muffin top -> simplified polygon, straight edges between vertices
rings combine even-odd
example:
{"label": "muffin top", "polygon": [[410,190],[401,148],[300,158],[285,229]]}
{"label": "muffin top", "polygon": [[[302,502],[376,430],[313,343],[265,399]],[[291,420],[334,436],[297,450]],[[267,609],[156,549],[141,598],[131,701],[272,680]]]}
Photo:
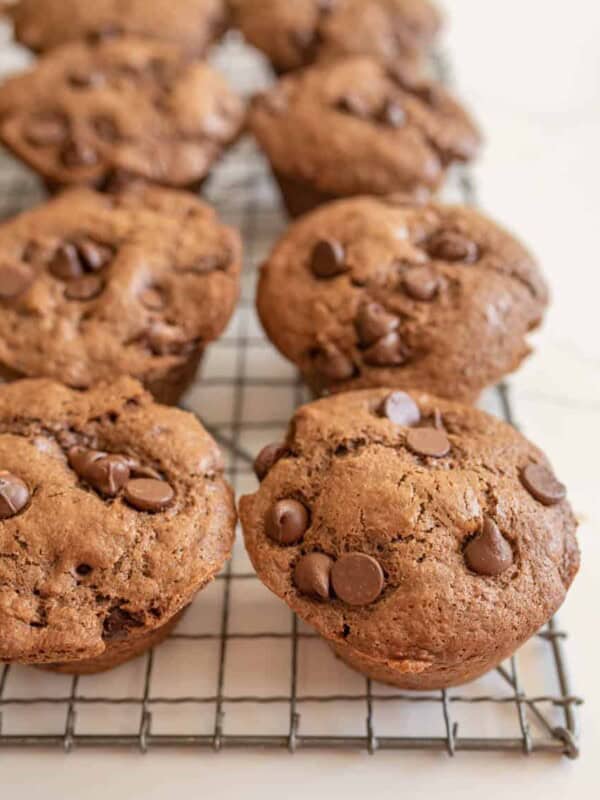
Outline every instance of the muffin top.
{"label": "muffin top", "polygon": [[47,54],[30,70],[9,79],[0,88],[0,138],[12,151],[54,185],[83,184],[101,186],[112,180],[137,177],[176,187],[184,187],[199,183],[205,176],[226,145],[237,137],[243,121],[243,103],[230,89],[224,79],[205,63],[186,59],[176,46],[134,38],[122,38],[93,45],[79,42],[65,45]]}
{"label": "muffin top", "polygon": [[548,297],[544,281],[532,257],[513,237],[473,209],[435,204],[417,205],[392,196],[385,198],[353,198],[328,204],[294,222],[262,268],[257,301],[262,325],[277,348],[299,366],[307,381],[317,390],[337,391],[372,386],[414,387],[453,399],[474,400],[482,389],[517,367],[528,351],[525,335],[540,322]]}
{"label": "muffin top", "polygon": [[316,60],[330,60],[349,55],[368,55],[391,65],[416,66],[422,54],[432,43],[440,27],[440,17],[434,6],[425,0],[293,0],[232,0],[233,21],[242,31],[247,40],[266,54],[277,71],[283,72],[304,66]]}
{"label": "muffin top", "polygon": [[232,492],[223,478],[222,458],[214,442],[191,414],[155,404],[135,380],[126,378],[81,393],[47,380],[27,380],[0,387],[0,661],[51,662],[93,658],[103,653],[106,642],[129,631],[136,636],[161,626],[192,599],[194,593],[213,577],[230,554],[234,534],[235,514]]}
{"label": "muffin top", "polygon": [[22,44],[37,52],[47,51],[74,39],[93,41],[129,34],[167,41],[176,44],[191,55],[203,55],[211,43],[220,36],[226,26],[226,0],[159,0],[129,0],[125,3],[119,0],[46,0],[42,3],[37,0],[19,0],[9,10],[15,29],[15,38]]}
{"label": "muffin top", "polygon": [[376,660],[390,660],[399,668],[414,672],[476,662],[482,652],[510,653],[549,619],[561,603],[578,567],[579,555],[575,537],[576,523],[562,486],[554,476],[545,456],[513,428],[481,411],[414,392],[409,394],[382,389],[347,393],[317,401],[299,409],[292,420],[286,441],[275,451],[263,450],[257,461],[257,473],[264,478],[257,492],[241,499],[240,509],[247,549],[261,580],[327,639],[344,643]]}
{"label": "muffin top", "polygon": [[432,82],[412,82],[399,72],[392,73],[373,60],[359,57],[313,67],[282,79],[269,91],[253,100],[249,119],[252,130],[276,171],[287,177],[306,182],[321,192],[338,196],[361,194],[384,194],[397,191],[411,193],[434,190],[442,181],[446,167],[453,161],[466,161],[475,156],[480,138],[467,113],[439,84]]}
{"label": "muffin top", "polygon": [[237,232],[221,224],[213,209],[187,193],[158,188],[137,187],[113,196],[82,188],[68,190],[47,203],[0,225],[0,371],[33,377],[48,376],[78,388],[127,373],[150,382],[153,376],[185,364],[191,353],[217,337],[227,323],[238,297],[241,247]]}

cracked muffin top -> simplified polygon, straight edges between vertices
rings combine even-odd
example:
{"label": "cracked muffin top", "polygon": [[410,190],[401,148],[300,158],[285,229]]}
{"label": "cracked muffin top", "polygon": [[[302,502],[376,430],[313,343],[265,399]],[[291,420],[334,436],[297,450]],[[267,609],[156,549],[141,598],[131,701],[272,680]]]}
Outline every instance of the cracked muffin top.
{"label": "cracked muffin top", "polygon": [[215,443],[191,414],[155,404],[136,381],[126,378],[82,393],[47,380],[26,380],[0,387],[0,661],[47,663],[93,658],[103,653],[108,641],[129,629],[135,636],[159,627],[190,602],[194,594],[218,572],[232,548],[235,520],[233,494],[224,479],[220,453]]}
{"label": "cracked muffin top", "polygon": [[411,194],[433,191],[441,184],[447,167],[454,161],[467,161],[475,157],[479,144],[479,135],[473,123],[463,108],[438,83],[408,80],[400,71],[391,72],[369,58],[353,58],[309,69],[283,78],[271,90],[254,98],[249,117],[250,127],[267,155],[276,174],[309,184],[322,193],[337,196],[399,192]]}
{"label": "cracked muffin top", "polygon": [[198,185],[225,148],[238,136],[243,122],[243,104],[220,75],[204,62],[186,59],[176,46],[129,37],[92,45],[78,42],[62,46],[44,56],[30,70],[8,79],[0,88],[0,140],[52,185],[84,184],[98,186],[140,178],[166,185],[183,188]]}
{"label": "cracked muffin top", "polygon": [[37,52],[43,52],[73,40],[95,41],[130,34],[171,42],[191,55],[203,55],[211,43],[217,39],[225,29],[226,17],[226,0],[151,0],[92,0],[42,0],[19,0],[6,11],[14,22],[15,38],[22,44]]}
{"label": "cracked muffin top", "polygon": [[149,187],[139,187],[110,196],[82,188],[68,190],[49,202],[0,225],[0,374],[6,376],[51,377],[81,389],[99,380],[109,380],[123,374],[135,375],[150,387],[160,376],[181,366],[221,333],[233,312],[239,289],[241,246],[237,232],[221,224],[214,210],[188,193]]}
{"label": "cracked muffin top", "polygon": [[546,457],[516,430],[484,412],[415,392],[407,393],[382,389],[346,393],[301,406],[291,421],[286,441],[262,450],[255,465],[262,484],[255,494],[241,498],[240,511],[247,549],[262,582],[326,638],[362,654],[375,663],[396,664],[399,671],[428,674],[432,684],[455,683],[502,660],[549,619],[562,602],[578,568],[579,556],[575,535],[576,523],[562,485],[554,476]]}
{"label": "cracked muffin top", "polygon": [[233,21],[241,30],[248,42],[264,52],[278,72],[283,72],[302,67],[316,60],[334,59],[350,55],[369,55],[390,65],[417,66],[425,50],[430,47],[440,27],[440,17],[434,6],[425,0],[293,0],[232,0]]}
{"label": "cracked muffin top", "polygon": [[334,202],[295,221],[276,246],[261,271],[257,300],[259,315],[269,337],[282,354],[298,365],[308,383],[317,391],[336,391],[373,386],[413,387],[455,400],[474,401],[482,389],[518,367],[529,351],[526,334],[540,323],[547,300],[547,289],[536,263],[516,239],[472,208],[434,204],[414,204],[392,196],[388,198],[355,198]]}

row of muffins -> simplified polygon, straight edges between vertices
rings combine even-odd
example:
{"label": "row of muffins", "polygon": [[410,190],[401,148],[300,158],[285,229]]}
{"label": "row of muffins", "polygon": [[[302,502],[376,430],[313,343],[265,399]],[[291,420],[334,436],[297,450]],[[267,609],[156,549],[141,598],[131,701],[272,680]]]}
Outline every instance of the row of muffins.
{"label": "row of muffins", "polygon": [[[472,209],[447,207],[427,200],[452,162],[474,156],[479,136],[464,110],[421,71],[422,52],[439,26],[428,4],[414,0],[361,1],[359,27],[355,0],[256,3],[237,1],[234,10],[252,43],[263,44],[279,73],[318,60],[318,65],[285,77],[251,104],[249,124],[268,157],[291,215],[338,198],[292,224],[263,267],[256,305],[267,334],[318,393],[340,393],[299,409],[284,440],[262,450],[255,463],[261,489],[240,503],[247,548],[260,579],[324,636],[344,660],[369,676],[413,689],[448,686],[474,677],[498,663],[543,624],[560,604],[579,564],[573,515],[544,455],[513,430],[481,412],[425,393],[473,402],[482,389],[516,367],[527,352],[526,334],[540,322],[548,292],[534,260],[513,237]],[[218,336],[236,305],[241,259],[239,236],[195,197],[163,187],[195,187],[242,129],[243,105],[197,56],[224,25],[180,26],[191,12],[219,5],[190,1],[165,12],[159,31],[146,6],[119,20],[114,3],[47,3],[53,14],[40,15],[24,0],[13,11],[20,39],[28,21],[39,51],[51,49],[31,72],[0,86],[0,138],[55,187],[84,184],[0,227],[0,359],[6,379],[46,374],[78,390],[45,380],[16,380],[0,392],[0,660],[41,663],[66,672],[96,671],[123,662],[165,637],[195,593],[218,572],[231,550],[236,512],[217,448],[195,419],[157,404],[128,375],[136,376],[159,401],[175,403],[194,375],[205,345]],[[54,38],[61,29],[77,40],[64,46]],[[57,25],[67,8],[74,25]]]}

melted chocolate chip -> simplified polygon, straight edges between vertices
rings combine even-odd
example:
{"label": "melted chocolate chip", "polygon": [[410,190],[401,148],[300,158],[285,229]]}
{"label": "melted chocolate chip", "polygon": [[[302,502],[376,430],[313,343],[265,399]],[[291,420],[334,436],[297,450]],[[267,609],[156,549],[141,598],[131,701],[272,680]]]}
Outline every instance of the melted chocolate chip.
{"label": "melted chocolate chip", "polygon": [[387,334],[396,329],[399,324],[398,318],[386,311],[384,307],[377,303],[373,302],[369,302],[361,304],[355,321],[355,325],[360,343],[365,346],[372,345]]}
{"label": "melted chocolate chip", "polygon": [[403,278],[403,287],[406,293],[413,299],[424,302],[432,300],[435,296],[439,287],[439,278],[432,268],[424,266],[413,268],[407,271]]}
{"label": "melted chocolate chip", "polygon": [[47,112],[34,116],[27,121],[24,128],[24,136],[29,143],[36,146],[53,146],[61,144],[67,139],[68,133],[68,122],[65,116],[56,112]]}
{"label": "melted chocolate chip", "polygon": [[459,233],[452,231],[441,231],[431,237],[427,243],[427,251],[432,258],[438,259],[449,262],[461,262],[469,264],[474,263],[479,258],[479,250],[476,244],[471,240]]}
{"label": "melted chocolate chip", "polygon": [[406,121],[406,115],[402,107],[394,101],[388,100],[384,105],[384,106],[378,117],[378,120],[385,125],[394,128],[402,127]]}
{"label": "melted chocolate chip", "polygon": [[23,510],[29,501],[30,497],[30,493],[28,487],[19,477],[8,471],[4,470],[0,470],[0,519],[7,519],[13,517]]}
{"label": "melted chocolate chip", "polygon": [[345,264],[345,252],[343,247],[340,242],[332,239],[325,239],[319,241],[314,247],[312,252],[310,266],[315,277],[325,279],[334,277],[349,270]]}
{"label": "melted chocolate chip", "polygon": [[109,247],[86,237],[81,239],[77,243],[77,249],[87,268],[92,271],[97,271],[105,267],[113,258],[113,250]]}
{"label": "melted chocolate chip", "polygon": [[421,416],[419,408],[413,399],[407,393],[400,391],[396,391],[389,394],[382,403],[381,410],[382,415],[395,424],[407,427],[411,427],[416,425],[420,422]]}
{"label": "melted chocolate chip", "polygon": [[496,576],[506,571],[513,562],[513,554],[511,546],[501,533],[494,520],[485,515],[481,532],[468,542],[464,551],[465,560],[469,568],[479,575]]}
{"label": "melted chocolate chip", "polygon": [[72,140],[61,150],[61,159],[64,165],[69,168],[91,167],[98,163],[98,156],[95,150],[89,145],[80,141]]}
{"label": "melted chocolate chip", "polygon": [[161,323],[157,323],[152,326],[147,335],[147,342],[152,352],[157,355],[175,355],[180,354],[188,350],[191,344],[186,338],[184,332],[179,328]]}
{"label": "melted chocolate chip", "polygon": [[101,278],[95,275],[86,275],[71,281],[67,286],[65,290],[65,297],[70,300],[77,301],[88,301],[93,299],[99,295],[103,290],[104,284]]}
{"label": "melted chocolate chip", "polygon": [[521,481],[523,485],[532,496],[544,505],[551,506],[560,503],[566,496],[566,488],[554,475],[549,469],[542,465],[531,463],[524,468],[521,473]]}
{"label": "melted chocolate chip", "polygon": [[353,93],[348,93],[340,97],[336,105],[337,109],[341,111],[363,119],[370,117],[371,112],[365,100],[360,95]]}
{"label": "melted chocolate chip", "polygon": [[174,497],[174,492],[171,486],[165,481],[148,478],[136,478],[129,480],[125,487],[125,497],[128,503],[138,510],[142,511],[155,512],[162,511],[170,505]]}
{"label": "melted chocolate chip", "polygon": [[103,495],[109,497],[114,497],[127,482],[130,476],[130,469],[126,457],[78,447],[73,447],[68,454],[69,462],[74,471],[85,481]]}
{"label": "melted chocolate chip", "polygon": [[353,362],[335,345],[331,343],[325,343],[320,346],[314,357],[314,366],[317,372],[324,377],[331,380],[338,381],[349,379],[354,375],[355,370]]}
{"label": "melted chocolate chip", "polygon": [[376,559],[364,553],[354,552],[341,556],[334,564],[331,571],[331,579],[334,591],[337,597],[344,602],[353,606],[365,606],[375,601],[381,594],[384,584],[384,576],[382,568]]}
{"label": "melted chocolate chip", "polygon": [[407,358],[407,350],[400,336],[397,331],[391,331],[376,342],[364,352],[363,356],[364,360],[368,365],[380,367],[399,366],[406,362]]}
{"label": "melted chocolate chip", "polygon": [[8,263],[4,264],[0,264],[0,299],[10,300],[24,293],[35,280],[35,273],[31,268],[24,264],[17,264]]}
{"label": "melted chocolate chip", "polygon": [[310,523],[309,512],[303,504],[293,499],[284,499],[275,503],[268,513],[265,528],[267,536],[277,543],[284,545],[290,545],[295,544],[302,540]]}
{"label": "melted chocolate chip", "polygon": [[104,85],[106,82],[106,78],[104,74],[98,70],[77,69],[70,72],[68,79],[70,86],[76,89],[88,89],[97,88]]}
{"label": "melted chocolate chip", "polygon": [[260,451],[254,462],[254,471],[259,481],[263,480],[276,462],[286,455],[287,451],[285,442],[276,442],[267,445]]}
{"label": "melted chocolate chip", "polygon": [[58,248],[49,264],[49,270],[51,274],[61,280],[67,281],[81,276],[84,271],[78,252],[74,245],[70,243],[64,243]]}
{"label": "melted chocolate chip", "polygon": [[434,428],[414,428],[408,431],[406,439],[406,443],[409,449],[414,453],[418,455],[430,457],[439,458],[446,456],[450,452],[451,444],[445,432]]}
{"label": "melted chocolate chip", "polygon": [[295,567],[293,575],[294,582],[299,591],[303,594],[320,599],[327,600],[330,595],[331,571],[333,564],[333,560],[327,555],[320,553],[310,553],[300,558]]}
{"label": "melted chocolate chip", "polygon": [[136,627],[141,627],[143,623],[131,614],[120,608],[113,608],[104,620],[103,627],[103,639],[107,641],[119,640],[127,637],[129,630]]}

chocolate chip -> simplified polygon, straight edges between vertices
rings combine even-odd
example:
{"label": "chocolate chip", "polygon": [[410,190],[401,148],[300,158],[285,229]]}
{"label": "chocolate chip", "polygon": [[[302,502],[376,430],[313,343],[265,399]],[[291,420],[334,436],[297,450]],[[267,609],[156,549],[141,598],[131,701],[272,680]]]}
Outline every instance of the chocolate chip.
{"label": "chocolate chip", "polygon": [[87,167],[94,166],[98,161],[98,157],[96,151],[90,146],[82,142],[73,140],[64,147],[61,153],[61,158],[64,165],[70,168]]}
{"label": "chocolate chip", "polygon": [[381,407],[381,413],[395,424],[407,427],[411,427],[418,424],[421,418],[420,412],[419,408],[413,399],[407,393],[400,391],[396,391],[389,394],[384,400]]}
{"label": "chocolate chip", "polygon": [[176,355],[185,352],[190,346],[190,342],[187,340],[183,331],[177,327],[161,323],[157,323],[152,326],[147,335],[147,341],[150,348],[155,355]]}
{"label": "chocolate chip", "polygon": [[434,428],[414,428],[408,431],[406,439],[406,443],[409,449],[414,453],[418,455],[440,458],[445,456],[450,452],[451,444],[445,432]]}
{"label": "chocolate chip", "polygon": [[260,451],[254,462],[254,471],[259,481],[263,480],[274,465],[278,461],[286,454],[287,450],[285,442],[276,442],[267,445]]}
{"label": "chocolate chip", "polygon": [[35,273],[31,268],[23,264],[15,264],[8,263],[4,264],[0,264],[0,299],[13,299],[26,291],[35,279]]}
{"label": "chocolate chip", "polygon": [[324,279],[334,277],[349,270],[345,264],[345,252],[343,247],[338,241],[330,239],[325,239],[317,242],[312,251],[310,267],[315,277]]}
{"label": "chocolate chip", "polygon": [[73,88],[80,89],[89,89],[96,88],[105,84],[106,78],[104,74],[97,70],[78,69],[70,72],[68,79],[69,83]]}
{"label": "chocolate chip", "polygon": [[165,298],[162,292],[157,287],[148,287],[141,292],[139,296],[140,302],[148,309],[154,311],[162,310],[166,304]]}
{"label": "chocolate chip", "polygon": [[303,504],[293,499],[284,499],[275,503],[268,513],[265,526],[266,534],[274,541],[280,544],[287,545],[295,544],[302,540],[310,523],[308,510]]}
{"label": "chocolate chip", "polygon": [[25,137],[28,142],[36,146],[49,146],[61,144],[65,141],[68,135],[68,123],[66,117],[58,113],[51,112],[37,115],[28,120],[25,125],[24,132]]}
{"label": "chocolate chip", "polygon": [[403,287],[407,294],[412,298],[419,301],[429,301],[433,299],[437,292],[439,287],[439,278],[431,268],[423,266],[413,268],[407,271],[403,278]]}
{"label": "chocolate chip", "polygon": [[325,343],[320,346],[314,357],[314,365],[317,372],[321,375],[331,380],[338,381],[349,379],[354,375],[355,370],[353,362],[335,345],[331,343]]}
{"label": "chocolate chip", "polygon": [[365,606],[375,601],[381,593],[384,585],[384,574],[378,561],[369,555],[357,552],[352,552],[342,556],[334,563],[331,573],[331,578],[334,591],[338,598],[349,605],[358,606]]}
{"label": "chocolate chip", "polygon": [[92,125],[97,135],[106,142],[113,143],[120,139],[120,131],[115,121],[111,118],[107,116],[98,116],[92,121]]}
{"label": "chocolate chip", "polygon": [[125,487],[125,497],[128,503],[138,510],[144,511],[155,512],[161,511],[168,507],[174,498],[174,492],[171,486],[165,481],[148,478],[136,478],[129,480]]}
{"label": "chocolate chip", "polygon": [[65,290],[65,295],[67,299],[77,301],[86,301],[94,299],[102,292],[104,284],[101,278],[95,275],[86,275],[71,281],[67,286]]}
{"label": "chocolate chip", "polygon": [[87,564],[83,563],[78,565],[75,569],[75,571],[79,576],[84,577],[88,575],[92,572],[92,567]]}
{"label": "chocolate chip", "polygon": [[197,258],[192,264],[178,269],[181,271],[188,271],[202,274],[211,272],[219,269],[224,270],[227,268],[231,260],[231,253],[214,253],[212,254],[206,254]]}
{"label": "chocolate chip", "polygon": [[354,93],[348,93],[340,98],[337,102],[336,107],[341,111],[363,119],[369,118],[371,112],[366,102],[361,96]]}
{"label": "chocolate chip", "polygon": [[464,553],[465,560],[469,568],[478,574],[490,576],[496,576],[507,570],[513,562],[513,553],[509,542],[504,538],[494,520],[485,515],[482,531],[469,541],[465,548]]}
{"label": "chocolate chip", "polygon": [[70,465],[79,476],[102,494],[108,497],[114,497],[130,478],[130,468],[125,457],[79,447],[74,447],[69,451],[68,456]]}
{"label": "chocolate chip", "polygon": [[302,594],[322,599],[328,599],[330,594],[331,572],[333,561],[329,556],[321,553],[310,553],[300,558],[295,567],[293,576],[295,585]]}
{"label": "chocolate chip", "polygon": [[359,308],[357,316],[354,323],[356,328],[360,343],[365,346],[371,345],[398,327],[399,323],[398,318],[386,311],[384,307],[377,303],[373,302],[368,302],[362,304]]}
{"label": "chocolate chip", "polygon": [[399,366],[406,362],[407,358],[407,353],[406,348],[400,336],[396,331],[392,331],[381,338],[365,351],[363,355],[364,360],[368,365],[381,367],[392,366]]}
{"label": "chocolate chip", "polygon": [[105,23],[87,34],[88,41],[93,44],[97,44],[112,38],[116,38],[123,34],[123,28],[115,23]]}
{"label": "chocolate chip", "polygon": [[141,627],[143,623],[132,615],[121,608],[113,608],[104,620],[103,625],[103,639],[110,641],[122,639],[126,637],[131,628]]}
{"label": "chocolate chip", "polygon": [[112,259],[114,254],[111,248],[103,244],[97,242],[89,238],[85,237],[77,241],[77,249],[86,266],[92,271],[98,271],[107,265]]}
{"label": "chocolate chip", "polygon": [[52,275],[62,280],[67,281],[81,276],[84,271],[77,250],[73,244],[69,243],[65,243],[60,245],[49,264],[49,270]]}
{"label": "chocolate chip", "polygon": [[566,496],[566,488],[554,475],[549,469],[542,465],[531,463],[526,466],[521,472],[521,482],[527,490],[533,497],[544,505],[551,506],[561,502]]}
{"label": "chocolate chip", "polygon": [[434,258],[449,262],[455,262],[474,263],[479,258],[479,251],[477,245],[471,240],[459,233],[452,231],[442,231],[432,236],[427,243],[427,250],[430,256]]}
{"label": "chocolate chip", "polygon": [[30,498],[30,493],[28,487],[20,478],[6,470],[0,470],[0,519],[7,519],[12,517],[19,513],[27,504]]}
{"label": "chocolate chip", "polygon": [[388,99],[378,117],[378,120],[389,127],[396,128],[402,127],[406,121],[406,115],[402,107],[397,103]]}

